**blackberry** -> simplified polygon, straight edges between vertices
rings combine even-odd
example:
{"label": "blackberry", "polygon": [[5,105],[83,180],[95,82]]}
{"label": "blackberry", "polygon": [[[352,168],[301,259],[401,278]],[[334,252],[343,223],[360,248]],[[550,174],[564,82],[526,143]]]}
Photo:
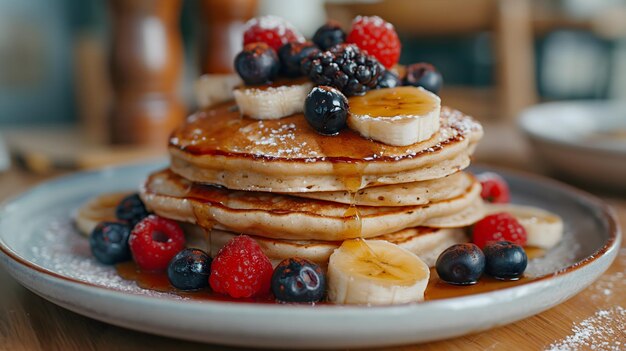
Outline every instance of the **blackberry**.
{"label": "blackberry", "polygon": [[369,90],[375,89],[385,70],[385,69],[377,59],[364,53],[355,44],[342,44],[334,47],[327,51],[316,53],[303,60],[302,65],[303,73],[309,77],[315,84],[332,86],[338,89],[346,96],[363,95]]}

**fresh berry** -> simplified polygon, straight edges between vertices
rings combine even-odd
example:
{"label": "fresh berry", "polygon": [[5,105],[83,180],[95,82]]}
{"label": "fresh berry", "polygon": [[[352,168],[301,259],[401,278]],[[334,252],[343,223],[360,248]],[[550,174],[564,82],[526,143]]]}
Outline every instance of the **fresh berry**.
{"label": "fresh berry", "polygon": [[130,260],[131,255],[128,243],[131,231],[131,227],[127,223],[113,222],[101,222],[95,227],[90,236],[89,240],[91,251],[95,258],[100,262],[104,264],[114,264]]}
{"label": "fresh berry", "polygon": [[373,57],[368,55],[360,50],[356,45],[351,44],[342,44],[334,47],[327,51],[312,55],[302,62],[302,68],[304,73],[317,85],[325,85],[332,86],[338,89],[347,96],[360,95],[364,94],[369,90],[375,88],[385,70],[383,66]]}
{"label": "fresh berry", "polygon": [[282,18],[274,16],[264,16],[250,19],[245,25],[245,29],[243,42],[244,46],[251,43],[260,42],[265,43],[275,50],[277,50],[283,45],[289,42],[297,42],[304,41],[304,38],[292,25]]}
{"label": "fresh berry", "polygon": [[311,42],[291,42],[284,45],[279,49],[278,54],[281,64],[280,73],[288,77],[297,77],[302,75],[301,67],[301,63],[303,59],[319,52],[320,50]]}
{"label": "fresh berry", "polygon": [[463,244],[456,244],[443,251],[439,256],[436,262],[436,270],[441,280],[451,284],[460,285],[466,285],[475,284],[483,273],[485,266],[485,256],[478,246],[469,243]]}
{"label": "fresh berry", "polygon": [[279,71],[280,63],[276,52],[265,43],[253,43],[245,46],[243,50],[235,58],[234,65],[236,70],[244,82],[249,85],[259,85],[269,83],[275,78]]}
{"label": "fresh berry", "polygon": [[433,65],[426,63],[416,63],[408,66],[406,69],[406,75],[404,79],[406,85],[410,85],[423,88],[433,93],[438,94],[443,84],[443,79],[440,73],[437,71]]}
{"label": "fresh berry", "polygon": [[344,43],[346,38],[346,34],[341,28],[340,24],[336,21],[330,20],[325,24],[318,28],[313,37],[312,40],[321,50],[327,50],[338,44]]}
{"label": "fresh berry", "polygon": [[130,236],[129,243],[133,259],[142,270],[151,271],[156,271],[165,270],[173,257],[185,247],[185,237],[183,232],[178,223],[172,220],[153,215],[149,215],[137,224],[133,229]]}
{"label": "fresh berry", "polygon": [[509,213],[503,212],[489,215],[479,221],[474,225],[473,232],[473,242],[481,248],[484,248],[487,244],[500,241],[508,241],[518,245],[525,246],[527,239],[527,233],[523,226]]}
{"label": "fresh berry", "polygon": [[284,260],[276,267],[272,276],[272,292],[277,300],[283,302],[318,302],[324,297],[326,289],[326,278],[321,268],[316,264],[308,260],[300,258],[289,258]]}
{"label": "fresh berry", "polygon": [[377,88],[392,88],[403,85],[402,84],[402,82],[397,75],[389,70],[387,70],[382,76],[379,82],[378,83]]}
{"label": "fresh berry", "polygon": [[483,249],[486,260],[485,273],[486,273],[497,279],[506,280],[517,280],[522,275],[526,268],[528,260],[524,249],[520,246],[507,241],[502,241],[489,244]]}
{"label": "fresh berry", "polygon": [[480,174],[476,177],[480,182],[482,187],[481,196],[486,201],[493,203],[508,203],[510,200],[510,193],[508,185],[506,181],[502,177],[495,173],[491,172],[487,172]]}
{"label": "fresh berry", "polygon": [[211,272],[209,280],[211,288],[218,293],[226,294],[234,298],[242,298],[268,295],[270,291],[271,280],[273,271],[271,262],[263,252],[258,244],[254,240],[247,236],[241,235],[230,240],[218,253],[214,258],[211,268]]}
{"label": "fresh berry", "polygon": [[401,44],[393,25],[389,23],[377,16],[357,16],[353,22],[351,30],[346,39],[346,43],[354,43],[369,54],[377,58],[385,67],[390,68],[398,62],[401,50]]}
{"label": "fresh berry", "polygon": [[348,102],[345,96],[338,90],[332,87],[326,86],[319,86],[313,88],[306,98],[304,106],[304,113],[306,121],[319,133],[325,135],[332,135],[336,134],[345,127],[348,115]]}
{"label": "fresh berry", "polygon": [[167,269],[167,274],[170,284],[176,288],[182,290],[197,290],[207,287],[211,269],[211,258],[203,250],[192,248],[187,248],[177,254],[169,263]]}
{"label": "fresh berry", "polygon": [[150,214],[138,194],[135,193],[127,196],[120,202],[116,209],[116,215],[117,219],[128,222],[133,226],[146,217]]}

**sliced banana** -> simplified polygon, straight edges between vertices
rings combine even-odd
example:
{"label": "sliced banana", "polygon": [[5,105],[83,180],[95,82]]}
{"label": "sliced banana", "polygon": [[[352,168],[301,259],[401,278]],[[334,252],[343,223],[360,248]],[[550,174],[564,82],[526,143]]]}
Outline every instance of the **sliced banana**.
{"label": "sliced banana", "polygon": [[313,83],[309,82],[298,84],[288,84],[276,86],[252,87],[243,87],[237,88],[233,91],[234,97],[239,109],[242,114],[251,118],[261,120],[277,119],[301,112],[303,111],[304,103],[306,97],[313,87]]}
{"label": "sliced banana", "polygon": [[429,139],[439,130],[441,102],[438,96],[420,87],[405,86],[393,88],[373,90],[364,95],[349,98],[350,113],[347,122],[349,127],[365,137],[387,144],[397,146],[406,146]]}
{"label": "sliced banana", "polygon": [[80,233],[88,237],[98,223],[105,221],[115,221],[116,219],[115,211],[117,206],[129,193],[105,193],[91,199],[79,208],[75,217],[75,224]]}
{"label": "sliced banana", "polygon": [[235,73],[231,74],[207,74],[203,75],[195,82],[194,89],[197,104],[201,108],[207,108],[222,102],[228,101],[233,99],[233,89],[242,83],[240,77]]}
{"label": "sliced banana", "polygon": [[423,300],[430,273],[428,266],[417,256],[409,251],[389,242],[382,240],[371,240],[355,239],[345,241],[330,257],[328,267],[328,297],[331,302],[341,304],[368,304],[373,305],[406,303]]}
{"label": "sliced banana", "polygon": [[510,204],[488,204],[485,206],[488,214],[503,212],[509,213],[516,218],[525,229],[527,233],[527,246],[538,247],[544,249],[549,249],[555,246],[562,239],[564,226],[562,219],[557,215],[548,211],[534,207]]}

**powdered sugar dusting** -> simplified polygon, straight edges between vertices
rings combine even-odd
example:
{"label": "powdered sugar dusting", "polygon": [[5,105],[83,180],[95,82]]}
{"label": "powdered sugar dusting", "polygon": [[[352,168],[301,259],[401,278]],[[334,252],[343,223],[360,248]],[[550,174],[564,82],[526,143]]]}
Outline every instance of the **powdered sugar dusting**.
{"label": "powdered sugar dusting", "polygon": [[43,232],[33,243],[31,250],[33,263],[63,276],[99,286],[134,294],[181,299],[186,299],[177,295],[140,288],[134,281],[125,280],[119,276],[114,267],[102,265],[95,260],[90,251],[88,240],[77,232],[69,218],[52,220]]}
{"label": "powdered sugar dusting", "polygon": [[246,31],[252,27],[258,27],[265,30],[275,30],[279,36],[283,36],[288,29],[295,33],[296,31],[292,25],[282,18],[277,16],[269,15],[265,15],[267,16],[256,17],[249,20],[245,25],[244,31]]}
{"label": "powdered sugar dusting", "polygon": [[551,344],[547,350],[552,351],[587,350],[606,350],[617,351],[626,349],[626,310],[621,306],[616,306],[612,308],[596,312],[595,315],[584,320],[572,327],[572,334],[561,340],[555,343]]}

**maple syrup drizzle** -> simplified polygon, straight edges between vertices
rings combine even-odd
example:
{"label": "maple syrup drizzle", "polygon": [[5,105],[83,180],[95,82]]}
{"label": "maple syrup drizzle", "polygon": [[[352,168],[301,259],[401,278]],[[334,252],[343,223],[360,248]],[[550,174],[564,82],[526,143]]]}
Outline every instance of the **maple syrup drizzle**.
{"label": "maple syrup drizzle", "polygon": [[[208,288],[198,290],[189,292],[178,290],[170,285],[165,272],[147,272],[140,270],[134,262],[130,261],[115,266],[118,273],[123,279],[135,282],[139,287],[160,292],[169,293],[182,297],[194,300],[203,300],[237,302],[276,303],[272,296],[267,296],[252,298],[235,299],[224,295],[214,293]],[[425,293],[425,300],[427,301],[466,296],[504,289],[529,283],[535,280],[535,278],[523,277],[518,280],[512,281],[503,281],[492,278],[488,276],[482,276],[480,280],[474,285],[461,286],[451,285],[440,280],[435,269],[431,267],[430,272],[430,278]]]}
{"label": "maple syrup drizzle", "polygon": [[212,252],[211,237],[211,232],[216,223],[215,219],[213,218],[213,214],[208,211],[199,204],[195,202],[191,202],[194,215],[196,220],[196,224],[202,229],[204,236],[206,248],[206,251],[210,256]]}

